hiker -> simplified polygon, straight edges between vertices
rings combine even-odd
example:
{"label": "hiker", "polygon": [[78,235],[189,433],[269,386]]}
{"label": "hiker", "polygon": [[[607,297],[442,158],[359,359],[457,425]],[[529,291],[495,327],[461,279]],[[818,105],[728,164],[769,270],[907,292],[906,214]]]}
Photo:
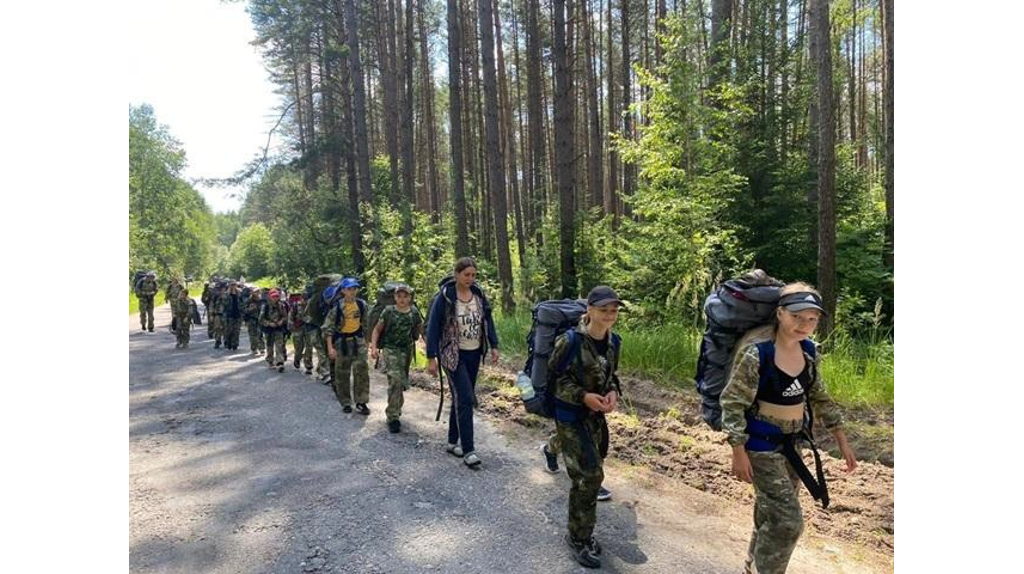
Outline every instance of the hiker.
{"label": "hiker", "polygon": [[296,370],[300,369],[300,364],[304,363],[306,375],[312,374],[312,355],[314,344],[312,332],[307,330],[303,317],[305,313],[306,299],[304,294],[293,295],[293,301],[290,307],[288,325],[291,334],[295,352],[293,365]]}
{"label": "hiker", "polygon": [[224,321],[224,313],[226,290],[226,284],[222,282],[218,282],[211,290],[209,294],[209,303],[207,308],[208,320],[210,326],[211,336],[215,341],[215,349],[220,348],[224,337],[225,328]]}
{"label": "hiker", "polygon": [[170,327],[171,334],[177,332],[176,316],[173,313],[173,308],[176,300],[182,288],[180,281],[176,278],[172,278],[167,285],[165,292],[165,300],[172,308],[172,321]]}
{"label": "hiker", "polygon": [[369,400],[369,376],[365,338],[365,334],[368,329],[366,322],[368,318],[367,303],[356,296],[360,285],[356,279],[350,277],[342,280],[340,287],[343,295],[331,309],[324,321],[322,328],[322,333],[327,342],[329,357],[335,364],[334,390],[344,413],[352,413],[353,393],[357,410],[362,415],[369,415],[370,411],[367,404]]}
{"label": "hiker", "polygon": [[177,297],[170,301],[176,329],[176,348],[187,348],[189,343],[193,312],[192,303],[188,296],[188,289],[182,288],[177,291]]}
{"label": "hiker", "polygon": [[392,434],[400,432],[401,426],[400,420],[404,397],[404,390],[409,389],[409,369],[415,350],[415,344],[422,334],[422,319],[417,308],[412,305],[413,290],[408,284],[401,284],[395,287],[394,294],[395,304],[387,306],[381,313],[377,323],[372,332],[369,350],[371,358],[375,360],[382,357],[388,380],[388,404],[385,412],[389,430]]}
{"label": "hiker", "polygon": [[286,324],[288,315],[287,307],[281,300],[281,293],[276,287],[268,292],[268,301],[262,306],[259,317],[259,325],[266,339],[266,360],[270,369],[277,368],[278,372],[283,372],[286,358],[284,335],[287,328]]}
{"label": "hiker", "polygon": [[244,302],[240,294],[239,286],[237,282],[231,282],[227,292],[224,296],[224,344],[226,349],[233,350],[237,350],[238,346],[241,324],[244,311]]}
{"label": "hiker", "polygon": [[491,306],[483,292],[475,283],[477,266],[473,257],[462,257],[455,263],[454,279],[442,285],[430,308],[427,332],[428,371],[432,376],[437,375],[439,361],[447,374],[453,399],[450,409],[447,452],[463,459],[464,465],[476,469],[481,463],[473,441],[473,414],[476,380],[482,359],[490,346],[492,362],[498,363],[498,339],[491,313]]}
{"label": "hiker", "polygon": [[245,302],[243,313],[243,317],[247,326],[251,352],[255,356],[264,353],[266,349],[264,338],[259,323],[259,315],[262,304],[262,294],[259,288],[252,288]]}
{"label": "hiker", "polygon": [[732,447],[732,472],[739,479],[753,484],[755,489],[754,526],[745,563],[745,573],[784,574],[803,527],[802,513],[798,497],[800,479],[795,465],[808,472],[799,455],[799,441],[806,436],[805,414],[818,419],[834,436],[846,463],[846,471],[851,473],[858,465],[844,432],[842,416],[837,405],[827,393],[820,375],[818,355],[810,338],[824,312],[820,294],[808,284],[800,282],[787,285],[781,289],[773,324],[747,332],[738,344],[732,370],[721,396],[722,426]]}
{"label": "hiker", "polygon": [[156,279],[156,275],[153,271],[149,271],[137,282],[136,293],[139,305],[140,318],[142,331],[154,332],[154,298],[158,290]]}
{"label": "hiker", "polygon": [[[593,536],[596,519],[596,503],[603,479],[603,461],[608,452],[609,438],[605,415],[616,410],[621,391],[616,373],[620,354],[620,339],[610,330],[617,320],[620,308],[624,304],[613,289],[607,286],[596,286],[587,295],[587,311],[576,328],[557,338],[547,368],[554,373],[560,364],[569,365],[555,376],[553,392],[556,430],[544,452],[562,452],[568,474],[572,481],[568,499],[568,531],[565,540],[577,562],[588,568],[600,568],[601,546]],[[566,360],[565,354],[573,352],[576,357]]]}

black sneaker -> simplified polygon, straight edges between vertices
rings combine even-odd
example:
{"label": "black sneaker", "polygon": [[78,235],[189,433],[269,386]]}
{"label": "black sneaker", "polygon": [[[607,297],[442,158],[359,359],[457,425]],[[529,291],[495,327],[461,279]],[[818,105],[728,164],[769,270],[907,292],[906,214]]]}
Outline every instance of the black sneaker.
{"label": "black sneaker", "polygon": [[350,413],[352,412],[352,408],[351,405],[344,405],[342,409],[344,413]]}
{"label": "black sneaker", "polygon": [[356,403],[356,410],[362,415],[370,415],[370,410],[365,403]]}
{"label": "black sneaker", "polygon": [[154,330],[151,326],[148,330],[148,332],[153,333],[154,331]]}
{"label": "black sneaker", "polygon": [[598,490],[597,501],[606,501],[611,500],[613,494],[602,486]]}
{"label": "black sneaker", "polygon": [[278,362],[277,367],[279,373],[283,373],[284,371],[284,365],[283,363],[279,363]]}
{"label": "black sneaker", "polygon": [[549,453],[546,443],[542,447],[542,451],[545,458],[545,470],[550,473],[556,474],[560,471],[557,459],[557,455]]}
{"label": "black sneaker", "polygon": [[306,375],[311,375],[313,371],[312,371],[311,367],[310,369],[306,369],[305,372]]}
{"label": "black sneaker", "polygon": [[221,345],[222,344],[218,341],[216,342],[215,343],[215,349],[219,349]]}
{"label": "black sneaker", "polygon": [[570,535],[566,534],[565,541],[572,551],[574,559],[580,564],[587,568],[601,568],[601,563],[599,559],[595,554],[589,545],[589,541],[576,541]]}
{"label": "black sneaker", "polygon": [[300,369],[300,364],[296,362],[294,362],[293,365],[296,370]]}
{"label": "black sneaker", "polygon": [[599,556],[602,552],[602,548],[598,541],[592,535],[586,543],[588,547],[595,556]]}
{"label": "black sneaker", "polygon": [[391,433],[399,433],[401,429],[401,424],[399,420],[388,421],[388,428]]}

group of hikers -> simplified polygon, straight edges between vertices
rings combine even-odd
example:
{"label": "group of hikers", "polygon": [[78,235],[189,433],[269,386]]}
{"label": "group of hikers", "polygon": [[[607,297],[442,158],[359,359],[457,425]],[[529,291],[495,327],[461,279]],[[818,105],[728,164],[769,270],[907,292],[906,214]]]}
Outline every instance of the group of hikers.
{"label": "group of hikers", "polygon": [[[281,289],[260,290],[236,281],[212,281],[203,292],[209,336],[217,348],[238,349],[241,322],[247,323],[251,353],[265,356],[268,367],[283,372],[287,357],[285,337],[293,339],[295,369],[314,374],[313,353],[317,354],[316,377],[332,387],[344,413],[369,414],[369,359],[382,364],[388,380],[387,426],[391,433],[401,432],[401,413],[417,342],[424,337],[428,372],[433,376],[446,375],[451,396],[446,451],[474,471],[483,465],[474,443],[475,385],[485,356],[497,364],[499,343],[489,300],[476,281],[477,264],[470,256],[458,259],[429,304],[426,321],[413,301],[414,291],[407,283],[388,283],[388,305],[373,308],[358,295],[362,286],[356,278],[344,277],[323,294],[309,288],[303,293],[289,296]],[[702,395],[714,414],[709,423],[725,432],[732,449],[732,473],[755,488],[754,526],[745,563],[746,573],[784,573],[804,525],[797,491],[802,482],[825,507],[829,501],[812,432],[814,416],[833,434],[850,472],[858,465],[844,432],[841,413],[824,388],[819,369],[820,356],[810,338],[825,310],[819,293],[811,285],[800,283],[772,284],[772,298],[761,327],[731,334],[728,367],[719,363],[724,387]],[[609,286],[596,286],[581,300],[561,302],[560,320],[539,320],[537,304],[527,364],[518,381],[527,410],[554,419],[554,432],[542,447],[544,469],[559,474],[558,454],[562,456],[571,484],[568,495],[566,543],[578,563],[591,569],[601,567],[602,546],[594,537],[597,501],[612,498],[602,485],[610,438],[606,416],[616,410],[623,393],[617,373],[623,342],[613,330],[625,302]],[[187,347],[192,323],[201,320],[186,288],[172,280],[167,293],[179,349]],[[155,275],[149,275],[136,282],[143,331],[153,332],[152,299],[156,292]],[[818,473],[813,477],[800,456],[802,445],[812,446]],[[330,294],[329,310],[320,322],[313,309]],[[705,341],[721,344],[722,338],[705,336]],[[708,364],[703,347],[699,369]]]}

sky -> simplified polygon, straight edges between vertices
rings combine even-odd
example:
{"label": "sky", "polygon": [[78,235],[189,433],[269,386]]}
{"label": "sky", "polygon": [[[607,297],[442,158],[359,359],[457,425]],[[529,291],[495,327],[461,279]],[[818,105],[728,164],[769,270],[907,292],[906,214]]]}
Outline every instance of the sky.
{"label": "sky", "polygon": [[[129,102],[133,105],[147,103],[153,106],[158,122],[167,126],[171,134],[184,145],[188,164],[184,174],[186,178],[226,178],[236,173],[266,145],[267,134],[276,122],[280,98],[276,95],[257,48],[251,45],[254,33],[244,2],[222,3],[218,0],[135,0],[128,4]],[[244,192],[243,188],[215,188],[194,184],[216,213],[240,208],[241,198],[228,196]]]}

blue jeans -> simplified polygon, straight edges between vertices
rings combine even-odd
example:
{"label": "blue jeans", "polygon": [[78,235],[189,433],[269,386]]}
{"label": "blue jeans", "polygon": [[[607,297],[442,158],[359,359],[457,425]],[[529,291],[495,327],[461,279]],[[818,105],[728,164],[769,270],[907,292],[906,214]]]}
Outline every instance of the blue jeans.
{"label": "blue jeans", "polygon": [[459,444],[466,455],[474,451],[473,414],[476,381],[482,357],[481,351],[478,349],[471,351],[460,350],[458,366],[455,371],[447,371],[452,398],[450,410],[448,444]]}

